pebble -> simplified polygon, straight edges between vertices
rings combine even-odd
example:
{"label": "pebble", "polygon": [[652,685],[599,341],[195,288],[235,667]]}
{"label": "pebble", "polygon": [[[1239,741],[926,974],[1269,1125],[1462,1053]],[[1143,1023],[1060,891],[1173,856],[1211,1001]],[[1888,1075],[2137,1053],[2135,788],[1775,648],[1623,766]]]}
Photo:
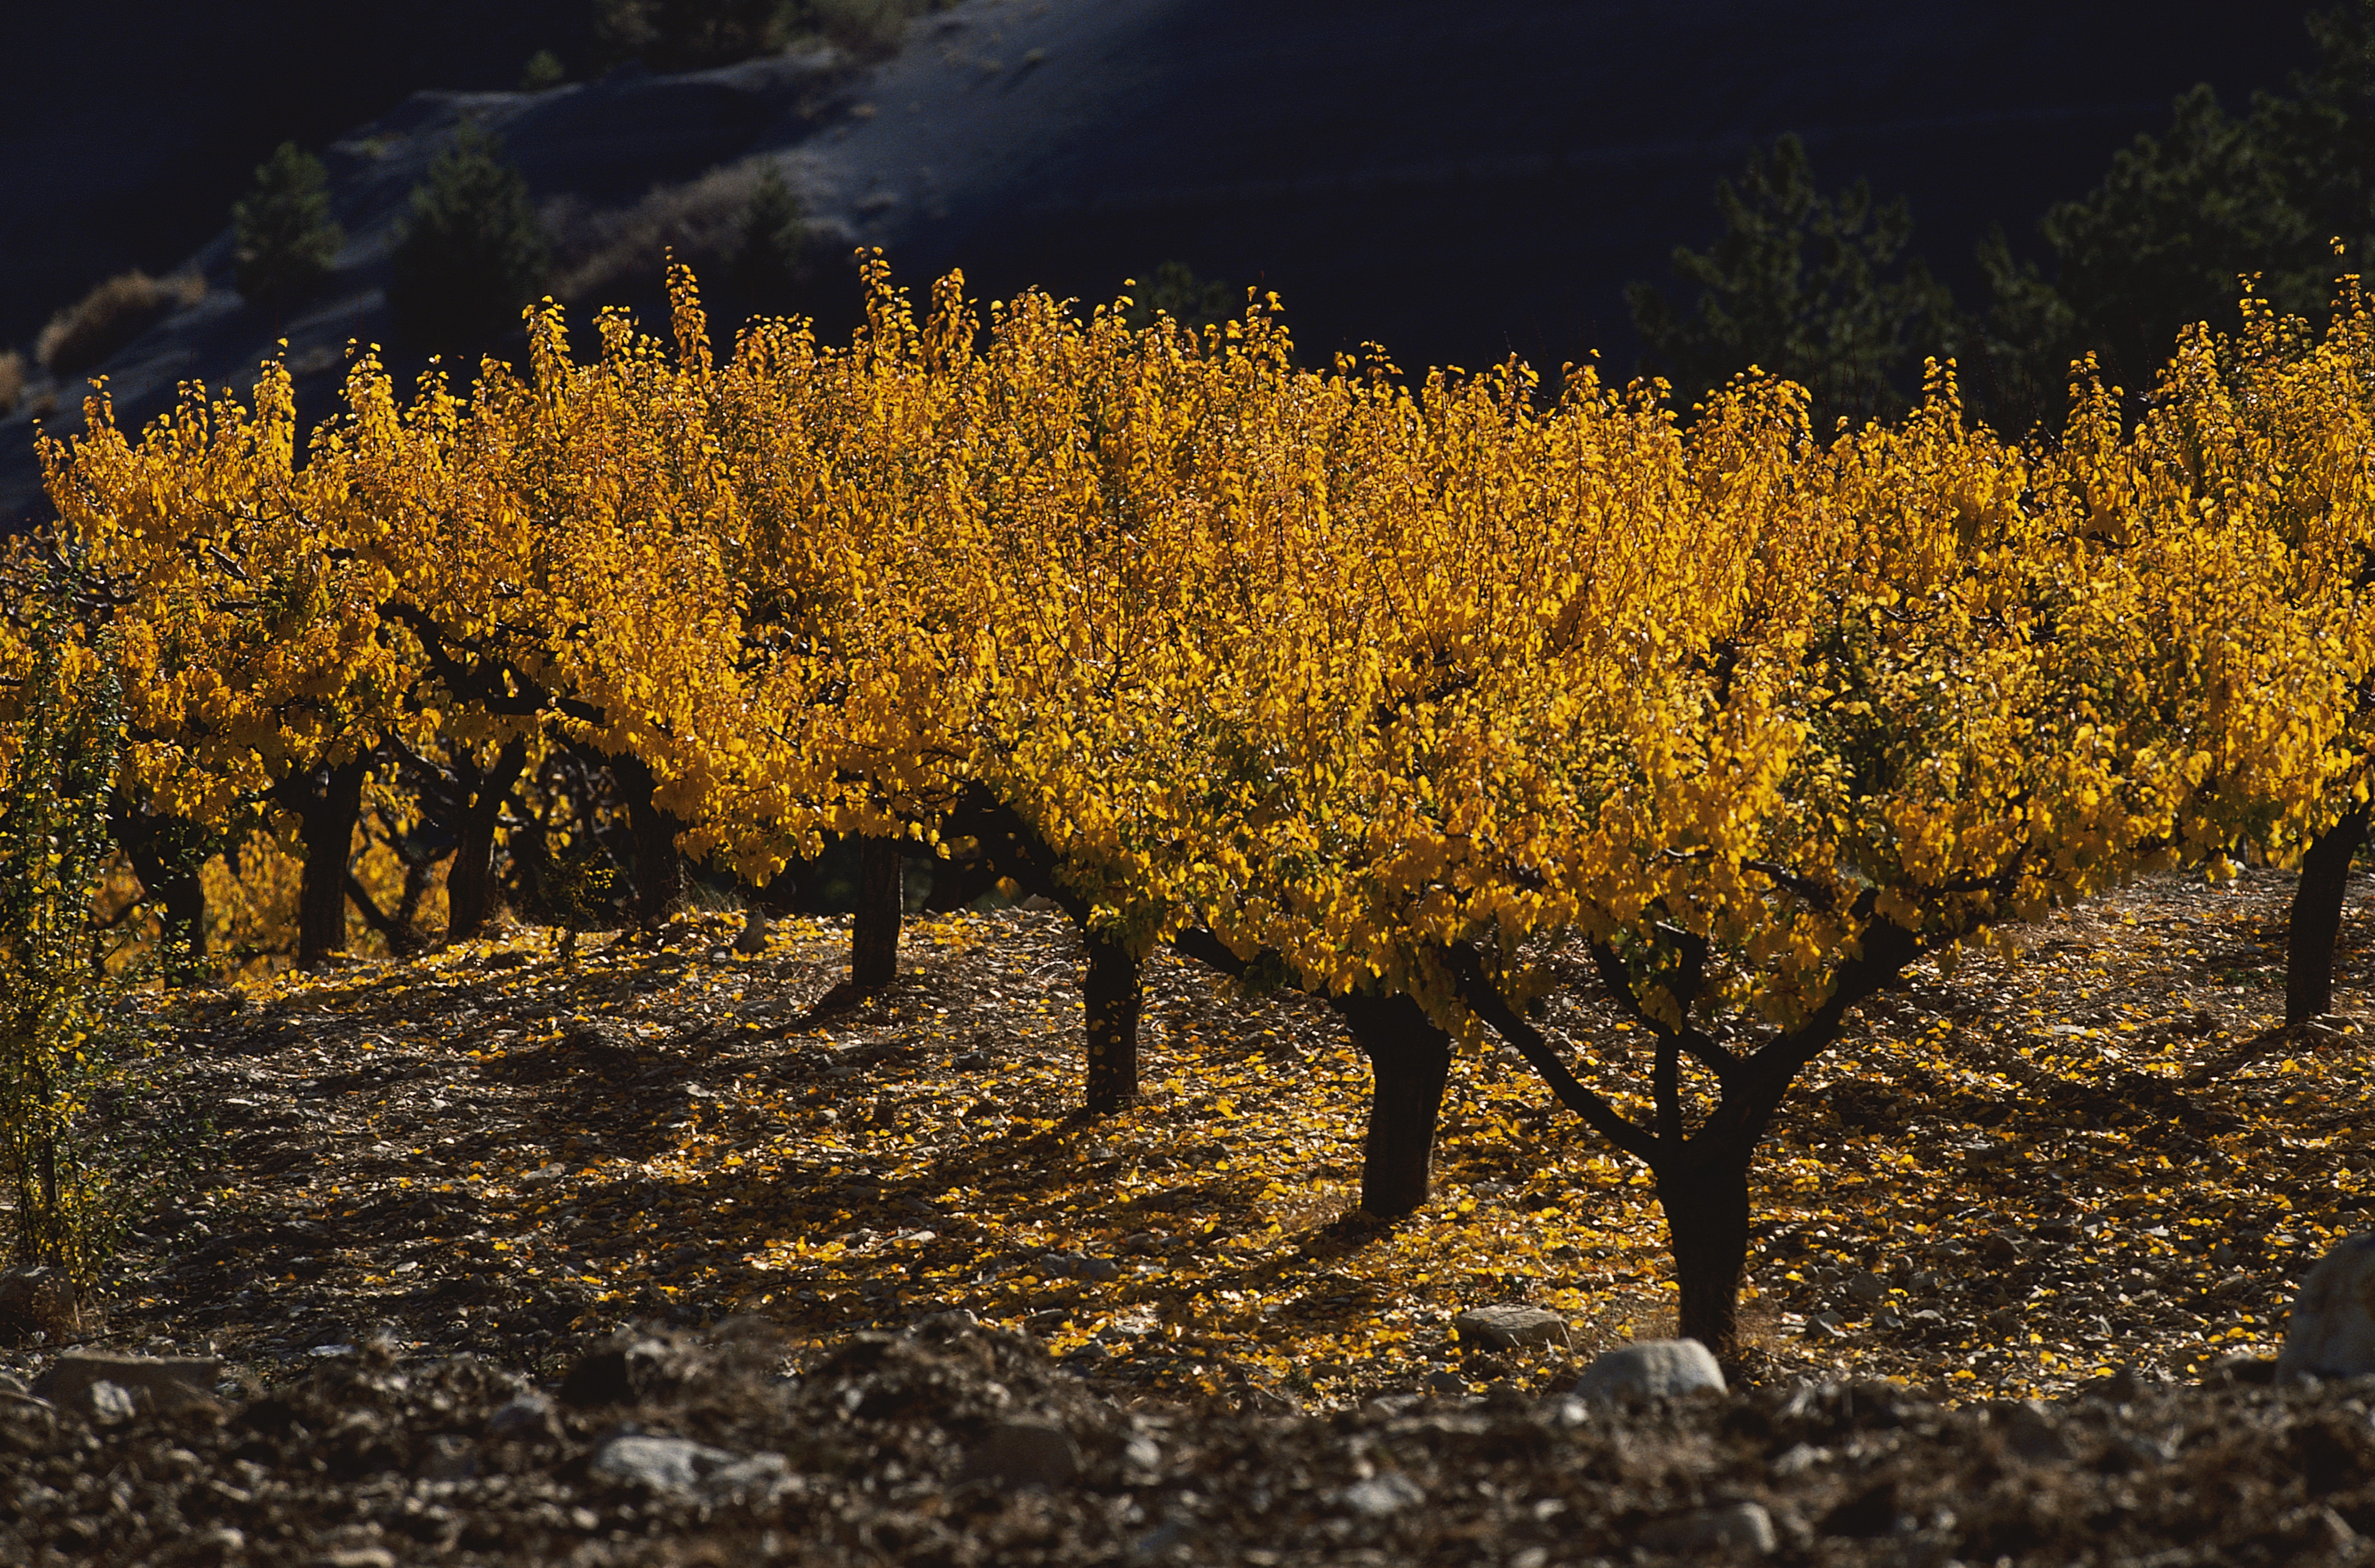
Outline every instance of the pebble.
{"label": "pebble", "polygon": [[2305,1277],[2292,1306],[2286,1338],[2275,1369],[2279,1377],[2346,1377],[2375,1373],[2375,1232],[2369,1231],[2339,1243]]}
{"label": "pebble", "polygon": [[1384,1472],[1343,1489],[1338,1495],[1338,1500],[1348,1511],[1368,1517],[1383,1517],[1424,1502],[1424,1494],[1417,1485],[1399,1472]]}
{"label": "pebble", "polygon": [[1706,1346],[1694,1339],[1644,1340],[1603,1353],[1591,1363],[1573,1390],[1581,1398],[1660,1397],[1707,1390],[1720,1394],[1727,1388],[1720,1367]]}
{"label": "pebble", "polygon": [[1539,1307],[1513,1303],[1486,1306],[1459,1313],[1452,1320],[1452,1327],[1462,1344],[1479,1344],[1493,1350],[1507,1350],[1532,1344],[1567,1344],[1568,1329],[1565,1318]]}

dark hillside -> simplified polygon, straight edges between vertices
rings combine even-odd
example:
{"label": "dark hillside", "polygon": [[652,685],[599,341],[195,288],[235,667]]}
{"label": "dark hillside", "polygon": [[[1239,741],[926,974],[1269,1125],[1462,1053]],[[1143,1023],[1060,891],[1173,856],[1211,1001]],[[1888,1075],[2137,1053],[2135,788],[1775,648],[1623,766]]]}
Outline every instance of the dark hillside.
{"label": "dark hillside", "polygon": [[246,0],[235,6],[185,6],[135,0],[107,8],[10,6],[0,60],[0,346],[26,344],[48,316],[101,277],[136,266],[158,273],[173,267],[221,229],[255,165],[286,138],[314,148],[393,108],[416,88],[512,88],[530,53],[546,47],[568,56],[584,44],[586,0],[502,0],[498,5],[440,0],[397,6],[333,6],[296,0]]}
{"label": "dark hillside", "polygon": [[[532,50],[583,48],[584,6],[557,0],[487,13],[452,4],[369,13],[344,32],[285,3],[190,16],[148,5],[112,15],[105,34],[40,15],[11,38],[8,130],[0,136],[0,349],[25,347],[47,313],[119,267],[200,270],[208,294],[101,364],[127,423],[153,418],[185,377],[230,383],[287,336],[306,418],[327,413],[348,340],[391,342],[400,373],[419,363],[390,332],[384,289],[408,191],[464,121],[494,131],[539,204],[598,229],[660,188],[725,214],[762,166],[774,165],[809,210],[821,264],[798,307],[838,336],[859,303],[840,261],[852,242],[880,244],[912,282],[960,265],[981,298],[1037,286],[1093,301],[1175,262],[1208,280],[1278,290],[1312,358],[1379,341],[1405,366],[1487,363],[1512,352],[1550,371],[1597,348],[1620,377],[1637,356],[1621,290],[1632,279],[1665,280],[1672,248],[1713,237],[1712,183],[1779,132],[1799,133],[1826,189],[1861,176],[1912,201],[1916,245],[1976,305],[1971,245],[1995,221],[2027,246],[2043,206],[2092,187],[2117,147],[2167,124],[2172,95],[2206,78],[2233,104],[2309,59],[2298,0],[2257,10],[2248,29],[2208,4],[1949,2],[1916,8],[1854,0],[1798,6],[1487,0],[1454,7],[1400,0],[1272,7],[1240,0],[968,0],[915,25],[899,57],[865,68],[824,53],[680,77],[627,75],[537,96],[512,91]],[[322,147],[347,245],[319,297],[286,318],[243,303],[233,289],[227,213],[257,160],[284,136]],[[0,424],[0,523],[40,513],[33,420],[64,432],[77,423],[81,372],[36,388]],[[661,230],[648,227],[573,304],[657,305]]]}

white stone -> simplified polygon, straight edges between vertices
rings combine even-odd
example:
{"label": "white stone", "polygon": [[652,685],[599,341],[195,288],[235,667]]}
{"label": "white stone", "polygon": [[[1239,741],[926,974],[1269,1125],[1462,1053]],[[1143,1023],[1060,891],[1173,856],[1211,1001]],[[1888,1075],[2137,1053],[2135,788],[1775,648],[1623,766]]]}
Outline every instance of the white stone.
{"label": "white stone", "polygon": [[1603,1353],[1591,1363],[1575,1387],[1574,1394],[1582,1398],[1613,1399],[1621,1397],[1660,1397],[1707,1390],[1722,1394],[1727,1387],[1719,1365],[1706,1346],[1693,1338],[1641,1341]]}
{"label": "white stone", "polygon": [[1464,1311],[1453,1318],[1452,1326],[1462,1344],[1479,1344],[1491,1350],[1507,1350],[1528,1344],[1566,1344],[1569,1336],[1566,1320],[1545,1309],[1519,1304],[1501,1304]]}
{"label": "white stone", "polygon": [[613,1438],[597,1452],[588,1466],[590,1475],[615,1482],[637,1484],[655,1491],[718,1501],[747,1496],[767,1497],[788,1484],[788,1468],[781,1455],[766,1454],[744,1457],[680,1438],[630,1434]]}
{"label": "white stone", "polygon": [[2375,1231],[2342,1241],[2307,1274],[2293,1304],[2286,1341],[2276,1367],[2279,1377],[2309,1375],[2338,1377],[2375,1374]]}
{"label": "white stone", "polygon": [[1424,1502],[1424,1495],[1415,1483],[1397,1472],[1384,1472],[1343,1489],[1338,1495],[1339,1502],[1350,1511],[1368,1517],[1382,1517]]}
{"label": "white stone", "polygon": [[92,1420],[101,1426],[113,1425],[133,1419],[136,1413],[136,1405],[131,1391],[110,1381],[100,1380],[90,1385],[84,1394]]}

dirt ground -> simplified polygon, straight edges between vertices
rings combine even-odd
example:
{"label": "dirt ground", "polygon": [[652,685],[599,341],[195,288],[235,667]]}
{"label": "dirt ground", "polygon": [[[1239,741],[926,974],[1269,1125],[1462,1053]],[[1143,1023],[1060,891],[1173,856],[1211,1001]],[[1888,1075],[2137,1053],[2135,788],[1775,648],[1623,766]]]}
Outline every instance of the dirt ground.
{"label": "dirt ground", "polygon": [[[247,984],[199,998],[169,1032],[180,1088],[165,1100],[199,1179],[142,1215],[112,1293],[75,1326],[0,1350],[0,1375],[32,1387],[70,1343],[220,1362],[213,1389],[118,1407],[0,1394],[0,1562],[1588,1562],[1672,1555],[1818,1562],[2343,1562],[2375,1556],[2375,1385],[2263,1385],[2298,1275],[2332,1240],[2366,1225],[2374,1111],[2356,1009],[2370,974],[2354,908],[2337,1019],[2313,1035],[2276,1041],[2285,877],[2257,870],[2224,887],[2168,878],[2026,932],[2020,961],[1978,957],[1883,999],[1809,1080],[1762,1162],[1744,1351],[1730,1395],[1638,1409],[1581,1406],[1565,1392],[1597,1351],[1672,1323],[1660,1237],[1648,1193],[1507,1060],[1461,1061],[1447,1106],[1436,1204],[1394,1227],[1352,1216],[1365,1075],[1326,1011],[1294,998],[1245,998],[1167,961],[1152,972],[1143,1106],[1104,1124],[1078,1116],[1077,947],[1056,916],[1012,911],[914,926],[896,988],[856,1004],[833,996],[846,929],[791,922],[758,957],[733,955],[726,915],[688,918],[661,951],[612,946],[565,970],[542,932],[516,932],[423,961]],[[1566,1345],[1503,1352],[1459,1342],[1448,1320],[1464,1306],[1543,1304],[1567,1319]],[[1622,1033],[1581,1002],[1553,1012],[1599,1083],[1629,1092]]]}

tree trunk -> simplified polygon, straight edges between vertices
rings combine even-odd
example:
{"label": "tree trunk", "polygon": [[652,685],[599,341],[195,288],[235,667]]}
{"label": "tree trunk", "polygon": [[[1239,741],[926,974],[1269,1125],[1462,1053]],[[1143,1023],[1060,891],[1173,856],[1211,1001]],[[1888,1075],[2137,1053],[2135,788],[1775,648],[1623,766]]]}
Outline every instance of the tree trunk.
{"label": "tree trunk", "polygon": [[851,981],[859,991],[872,991],[890,984],[896,975],[900,926],[904,910],[904,859],[900,839],[870,836],[862,840],[853,927]]}
{"label": "tree trunk", "polygon": [[[206,946],[205,900],[200,869],[215,845],[214,835],[187,819],[129,808],[119,799],[111,808],[109,831],[127,856],[146,895],[160,905],[162,934],[169,943],[178,938],[192,957],[203,957]],[[169,973],[167,984],[178,984],[178,978]]]}
{"label": "tree trunk", "polygon": [[496,829],[504,799],[525,768],[526,739],[515,737],[502,746],[490,770],[474,777],[474,791],[461,819],[453,863],[447,875],[447,942],[473,939],[482,934],[491,907],[491,861]]}
{"label": "tree trunk", "polygon": [[1098,937],[1086,937],[1087,961],[1083,984],[1087,1028],[1085,1107],[1093,1114],[1109,1114],[1135,1101],[1139,1092],[1138,1039],[1142,1003],[1140,963],[1123,944]]}
{"label": "tree trunk", "polygon": [[2360,805],[2315,839],[2304,855],[2291,911],[2287,959],[2286,1022],[2294,1025],[2331,1011],[2334,959],[2351,863],[2367,837],[2371,808]]}
{"label": "tree trunk", "polygon": [[125,844],[142,886],[160,902],[163,934],[169,941],[180,938],[193,956],[202,957],[206,950],[205,899],[199,866],[183,863],[162,853],[156,839],[138,844]]}
{"label": "tree trunk", "polygon": [[305,969],[316,969],[329,954],[345,950],[347,886],[353,831],[360,816],[362,788],[369,767],[368,754],[325,770],[324,786],[316,793],[310,779],[295,783],[292,794],[306,853],[300,885],[298,920],[299,962]]}
{"label": "tree trunk", "polygon": [[1748,1171],[1755,1141],[1752,1138],[1737,1148],[1704,1151],[1696,1148],[1656,1173],[1657,1193],[1667,1221],[1679,1292],[1679,1335],[1705,1343],[1720,1360],[1736,1354],[1738,1296],[1749,1246]]}
{"label": "tree trunk", "polygon": [[637,924],[646,931],[657,929],[680,900],[683,890],[682,864],[676,839],[685,824],[656,805],[654,797],[658,783],[643,760],[631,754],[608,759],[609,769],[627,802],[633,849],[632,879]]}
{"label": "tree trunk", "polygon": [[1429,1197],[1432,1151],[1450,1057],[1450,1037],[1434,1025],[1418,1004],[1407,996],[1377,997],[1354,994],[1335,1001],[1372,1067],[1373,1091],[1364,1150],[1362,1210],[1377,1217],[1399,1217],[1421,1208]]}

